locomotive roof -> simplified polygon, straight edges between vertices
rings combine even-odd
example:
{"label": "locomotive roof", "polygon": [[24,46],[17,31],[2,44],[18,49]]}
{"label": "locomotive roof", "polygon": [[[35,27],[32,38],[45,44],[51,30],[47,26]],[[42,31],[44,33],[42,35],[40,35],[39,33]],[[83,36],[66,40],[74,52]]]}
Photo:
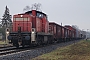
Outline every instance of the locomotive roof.
{"label": "locomotive roof", "polygon": [[[38,11],[35,12],[40,13],[46,16],[47,16],[45,13]],[[25,14],[32,13],[32,11],[28,11],[26,12],[25,13]]]}

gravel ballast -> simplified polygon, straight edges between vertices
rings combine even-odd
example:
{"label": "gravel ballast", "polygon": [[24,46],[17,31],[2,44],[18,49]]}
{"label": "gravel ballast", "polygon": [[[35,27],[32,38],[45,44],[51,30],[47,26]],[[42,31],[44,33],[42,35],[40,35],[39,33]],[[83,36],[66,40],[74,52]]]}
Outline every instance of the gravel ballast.
{"label": "gravel ballast", "polygon": [[50,52],[60,47],[61,47],[75,43],[81,40],[76,40],[78,41],[74,41],[63,43],[61,43],[53,45],[47,46],[40,48],[32,49],[20,52],[7,55],[3,56],[0,56],[0,60],[31,60],[31,59],[43,54]]}

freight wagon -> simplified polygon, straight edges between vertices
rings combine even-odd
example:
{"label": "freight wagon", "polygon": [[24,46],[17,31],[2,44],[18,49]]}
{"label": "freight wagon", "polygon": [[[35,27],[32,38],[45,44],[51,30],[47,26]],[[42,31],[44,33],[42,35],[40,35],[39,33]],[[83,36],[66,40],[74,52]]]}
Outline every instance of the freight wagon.
{"label": "freight wagon", "polygon": [[63,26],[53,22],[50,22],[49,25],[50,33],[54,34],[53,35],[54,41],[60,42],[64,42],[72,40],[76,39],[75,38],[76,30],[70,26]]}
{"label": "freight wagon", "polygon": [[64,26],[70,30],[69,32],[69,36],[70,40],[75,40],[76,36],[76,29],[70,26],[70,25],[66,25]]}

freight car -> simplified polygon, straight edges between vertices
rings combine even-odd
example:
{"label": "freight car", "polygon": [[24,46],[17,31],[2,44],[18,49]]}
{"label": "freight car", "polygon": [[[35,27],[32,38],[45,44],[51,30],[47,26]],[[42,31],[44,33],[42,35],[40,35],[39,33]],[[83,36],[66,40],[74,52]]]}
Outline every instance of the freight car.
{"label": "freight car", "polygon": [[62,26],[62,24],[60,25],[56,23],[52,22],[50,22],[49,25],[50,33],[54,34],[53,35],[53,37],[54,41],[59,42],[64,42],[68,41],[76,39],[75,38],[76,30],[70,26]]}
{"label": "freight car", "polygon": [[70,30],[69,33],[69,39],[71,40],[75,40],[76,36],[76,29],[70,26],[70,25],[66,25],[64,26]]}
{"label": "freight car", "polygon": [[27,45],[29,46],[34,45],[39,45],[52,43],[57,42],[63,42],[71,40],[75,38],[75,29],[70,27],[71,28],[68,28],[53,22],[49,22],[47,18],[47,15],[44,13],[39,11],[33,10],[32,11],[24,12],[26,13],[18,14],[13,16],[13,25],[12,32],[9,33],[8,39],[10,42],[11,43],[18,48],[21,44],[23,47]]}

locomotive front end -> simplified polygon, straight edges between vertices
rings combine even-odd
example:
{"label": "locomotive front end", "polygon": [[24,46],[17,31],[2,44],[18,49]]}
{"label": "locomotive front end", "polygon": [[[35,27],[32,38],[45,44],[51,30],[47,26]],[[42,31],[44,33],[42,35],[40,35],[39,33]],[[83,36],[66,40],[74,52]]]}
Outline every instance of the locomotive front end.
{"label": "locomotive front end", "polygon": [[13,45],[17,47],[19,47],[19,45],[22,45],[24,48],[25,45],[29,45],[31,41],[30,42],[31,34],[32,20],[31,16],[30,16],[26,14],[17,14],[19,15],[14,15],[13,18],[13,26],[12,33],[11,31],[8,37],[8,41],[9,39]]}

